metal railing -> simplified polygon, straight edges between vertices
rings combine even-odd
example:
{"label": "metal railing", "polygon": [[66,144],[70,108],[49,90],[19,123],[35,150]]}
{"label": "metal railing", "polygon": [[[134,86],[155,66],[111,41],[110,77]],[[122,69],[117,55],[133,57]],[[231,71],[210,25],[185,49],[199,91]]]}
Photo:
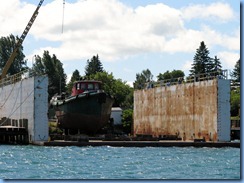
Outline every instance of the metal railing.
{"label": "metal railing", "polygon": [[9,76],[7,76],[0,80],[0,87],[1,87],[13,84],[20,81],[24,79],[30,78],[37,75],[33,69],[29,69],[22,71],[16,74]]}
{"label": "metal railing", "polygon": [[207,73],[203,73],[191,76],[185,77],[187,78],[182,77],[167,79],[165,80],[153,81],[145,83],[142,89],[147,89],[157,87],[169,86],[181,84],[190,83],[198,82],[203,81],[217,79],[215,78],[222,79],[228,79],[228,74],[227,70],[223,70],[214,72]]}

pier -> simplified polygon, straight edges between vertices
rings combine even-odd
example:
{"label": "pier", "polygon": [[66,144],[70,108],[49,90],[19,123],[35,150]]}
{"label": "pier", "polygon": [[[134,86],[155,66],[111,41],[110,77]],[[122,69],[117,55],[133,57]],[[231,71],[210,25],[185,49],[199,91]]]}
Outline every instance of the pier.
{"label": "pier", "polygon": [[80,146],[78,147],[91,146],[95,147],[98,146],[103,146],[122,147],[207,147],[218,148],[227,147],[240,148],[240,142],[203,142],[183,141],[105,141],[99,140],[79,141],[65,141],[61,140],[59,141],[55,141],[45,142],[41,145],[48,146]]}
{"label": "pier", "polygon": [[28,144],[28,131],[24,127],[6,126],[0,126],[0,144]]}

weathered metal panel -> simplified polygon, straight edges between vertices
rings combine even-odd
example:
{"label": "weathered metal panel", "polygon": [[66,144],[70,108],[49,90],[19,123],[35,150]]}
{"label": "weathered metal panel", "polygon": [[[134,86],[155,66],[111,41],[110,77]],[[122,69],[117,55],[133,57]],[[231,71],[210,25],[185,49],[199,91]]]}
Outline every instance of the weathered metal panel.
{"label": "weathered metal panel", "polygon": [[[40,130],[43,132],[40,132],[46,136],[44,140],[48,140],[48,131],[47,124],[48,126],[47,113],[48,106],[47,101],[47,88],[48,84],[47,77],[43,76],[39,77],[35,76],[36,77],[24,78],[19,81],[13,84],[8,85],[0,87],[0,125],[3,126],[9,125],[21,127],[28,127],[29,139],[30,142],[34,141],[38,139],[40,134],[39,135]],[[38,80],[43,80],[43,82],[39,84]],[[42,107],[40,108],[34,108],[38,106],[37,105]],[[43,131],[45,128],[45,132]]]}
{"label": "weathered metal panel", "polygon": [[200,138],[204,138],[207,140],[217,140],[217,80],[208,80],[210,81],[205,81],[190,83],[159,87],[134,91],[134,134],[150,134],[154,136],[165,135],[174,135],[179,134],[180,137],[188,139]]}
{"label": "weathered metal panel", "polygon": [[230,115],[230,80],[218,79],[218,118],[217,122],[218,128],[218,140],[221,141],[230,141],[231,124]]}
{"label": "weathered metal panel", "polygon": [[35,120],[34,126],[34,130],[35,134],[34,135],[34,139],[33,139],[35,142],[40,141],[47,141],[48,139],[49,134],[48,133],[48,98],[48,77],[39,76],[37,77],[36,75],[34,82],[34,89],[35,87],[34,94],[34,122]]}

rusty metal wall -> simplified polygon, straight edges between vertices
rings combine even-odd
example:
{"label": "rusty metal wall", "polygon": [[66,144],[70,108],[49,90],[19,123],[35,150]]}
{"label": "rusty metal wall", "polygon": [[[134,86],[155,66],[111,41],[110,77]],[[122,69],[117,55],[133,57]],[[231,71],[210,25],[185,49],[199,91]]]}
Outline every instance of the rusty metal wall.
{"label": "rusty metal wall", "polygon": [[180,84],[169,86],[165,86],[135,91],[134,94],[134,135],[139,134],[149,134],[157,137],[160,135],[174,135],[179,134],[179,137],[184,138],[187,140],[192,140],[196,138],[204,138],[207,140],[217,140],[217,98],[218,93],[217,88],[217,79],[191,83]]}

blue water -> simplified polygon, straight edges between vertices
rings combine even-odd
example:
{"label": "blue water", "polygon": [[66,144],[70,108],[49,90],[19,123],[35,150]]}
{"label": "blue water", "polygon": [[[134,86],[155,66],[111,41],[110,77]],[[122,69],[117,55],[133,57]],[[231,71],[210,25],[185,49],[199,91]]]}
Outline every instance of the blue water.
{"label": "blue water", "polygon": [[14,146],[0,145],[0,178],[3,179],[121,179],[206,179],[240,179],[240,148],[196,148],[192,147],[184,148],[172,147],[168,148],[150,147],[139,148],[111,147],[106,146],[100,147],[60,147],[30,146]]}

